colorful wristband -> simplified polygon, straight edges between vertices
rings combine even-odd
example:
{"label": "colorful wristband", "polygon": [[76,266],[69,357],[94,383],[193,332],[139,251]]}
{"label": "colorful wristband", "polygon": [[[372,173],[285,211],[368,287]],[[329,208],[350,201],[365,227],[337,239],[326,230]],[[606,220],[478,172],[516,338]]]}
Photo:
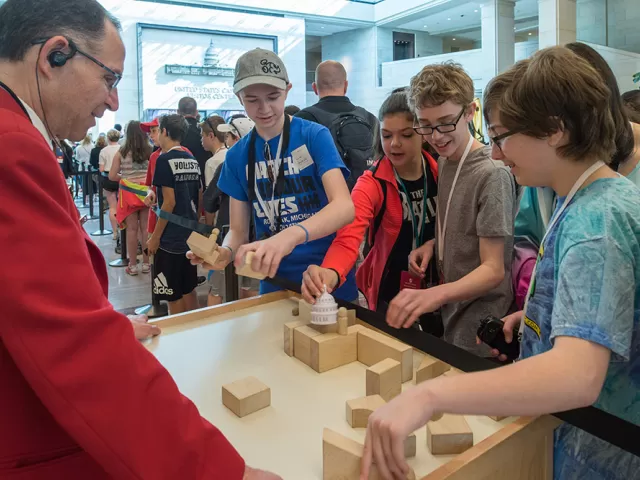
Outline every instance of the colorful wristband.
{"label": "colorful wristband", "polygon": [[305,240],[304,244],[307,244],[309,241],[309,233],[307,229],[302,225],[301,224],[297,224],[293,226],[295,226],[300,227],[305,233]]}

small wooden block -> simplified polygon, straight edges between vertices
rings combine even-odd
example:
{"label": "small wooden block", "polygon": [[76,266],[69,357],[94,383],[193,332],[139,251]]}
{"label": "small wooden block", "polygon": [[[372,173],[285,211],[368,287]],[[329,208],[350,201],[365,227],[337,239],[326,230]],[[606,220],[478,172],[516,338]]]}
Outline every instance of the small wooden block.
{"label": "small wooden block", "polygon": [[356,324],[356,310],[347,310],[348,324],[348,326],[352,326]]}
{"label": "small wooden block", "polygon": [[380,362],[370,367],[366,371],[366,396],[379,394],[384,400],[388,402],[401,393],[402,384],[401,379],[401,363],[390,358],[386,358]]}
{"label": "small wooden block", "polygon": [[307,325],[322,334],[338,333],[339,327],[338,323],[329,324],[323,325],[319,325],[310,323]]}
{"label": "small wooden block", "polygon": [[212,264],[216,261],[219,255],[217,241],[219,233],[219,229],[214,229],[210,236],[208,237],[196,232],[192,232],[187,241],[188,246],[192,252],[207,263]]}
{"label": "small wooden block", "polygon": [[346,308],[342,307],[338,309],[338,333],[341,335],[347,335],[348,323],[348,316]]}
{"label": "small wooden block", "polygon": [[379,395],[373,395],[371,396],[363,397],[356,399],[350,400],[346,402],[346,415],[347,421],[352,428],[366,428],[367,426],[369,416],[378,408],[386,404],[385,400]]}
{"label": "small wooden block", "polygon": [[402,382],[410,381],[413,377],[413,349],[409,346],[383,334],[364,327],[359,333],[358,340],[358,361],[368,366],[371,366],[387,358],[391,358],[401,363],[401,378]]}
{"label": "small wooden block", "polygon": [[507,416],[489,416],[489,418],[490,418],[497,422],[501,421],[509,417]]}
{"label": "small wooden block", "polygon": [[311,311],[312,305],[308,303],[303,299],[299,299],[299,312],[300,320],[307,322],[305,323],[310,323],[311,321]]}
{"label": "small wooden block", "polygon": [[433,455],[445,455],[462,453],[473,446],[473,433],[464,417],[465,416],[444,414],[440,420],[436,421],[432,421],[427,424],[427,444],[430,451]]}
{"label": "small wooden block", "polygon": [[416,456],[417,450],[417,441],[416,434],[414,433],[409,435],[405,441],[404,446],[404,452],[405,458],[412,458]]}
{"label": "small wooden block", "polygon": [[299,321],[295,321],[284,324],[284,349],[285,353],[289,356],[294,356],[294,332],[296,328],[300,327],[305,325],[305,322]]}
{"label": "small wooden block", "polygon": [[316,371],[320,373],[357,361],[357,352],[358,334],[359,328],[349,327],[347,335],[342,335],[335,333],[330,333],[312,337],[310,340],[310,361],[309,365]]}
{"label": "small wooden block", "polygon": [[250,414],[267,407],[271,404],[271,389],[254,377],[247,377],[247,378],[222,386],[222,403],[239,417],[243,417]]}
{"label": "small wooden block", "polygon": [[309,366],[311,366],[311,338],[322,335],[321,333],[306,325],[294,329],[294,357]]}
{"label": "small wooden block", "polygon": [[447,372],[451,367],[447,364],[428,355],[427,354],[422,361],[418,369],[416,370],[415,383],[418,384],[424,381],[435,378]]}
{"label": "small wooden block", "polygon": [[254,271],[251,267],[251,263],[256,252],[248,252],[245,257],[245,262],[243,266],[239,268],[236,268],[236,274],[239,276],[254,278],[259,280],[263,280],[266,276],[260,273]]}
{"label": "small wooden block", "polygon": [[[360,476],[360,466],[364,448],[363,445],[336,432],[325,428],[323,434],[323,480],[359,480]],[[380,480],[381,477],[375,465],[372,465],[369,476],[369,480]],[[415,480],[416,478],[414,471],[410,470],[407,480]]]}
{"label": "small wooden block", "polygon": [[292,310],[292,316],[299,316],[299,307],[294,307]]}

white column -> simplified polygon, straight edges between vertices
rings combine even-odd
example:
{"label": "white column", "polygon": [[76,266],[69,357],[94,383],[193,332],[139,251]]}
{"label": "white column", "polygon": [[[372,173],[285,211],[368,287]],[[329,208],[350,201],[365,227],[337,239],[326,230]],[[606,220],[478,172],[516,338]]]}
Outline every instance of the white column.
{"label": "white column", "polygon": [[541,49],[556,45],[562,45],[576,41],[576,0],[538,0],[539,12],[539,48]]}
{"label": "white column", "polygon": [[482,4],[481,29],[483,58],[486,63],[486,79],[487,81],[494,76],[506,70],[514,64],[515,52],[514,13],[514,8],[515,2],[511,0],[488,0]]}

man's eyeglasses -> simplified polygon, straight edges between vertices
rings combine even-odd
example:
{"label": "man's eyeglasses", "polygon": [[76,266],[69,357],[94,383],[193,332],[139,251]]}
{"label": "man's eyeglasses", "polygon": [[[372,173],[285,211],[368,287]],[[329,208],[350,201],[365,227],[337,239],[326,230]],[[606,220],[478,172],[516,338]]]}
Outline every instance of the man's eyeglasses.
{"label": "man's eyeglasses", "polygon": [[[66,55],[67,59],[71,59],[76,53],[81,55],[88,59],[109,73],[110,77],[106,77],[105,80],[109,89],[112,90],[117,87],[122,78],[122,74],[120,74],[108,67],[91,55],[79,49],[73,40],[66,37],[71,51]],[[35,45],[40,44],[44,44],[52,37],[44,39],[36,39],[31,43]]]}
{"label": "man's eyeglasses", "polygon": [[442,124],[431,127],[432,126],[414,126],[413,130],[417,133],[421,135],[432,135],[435,129],[440,133],[449,133],[455,131],[457,127],[457,125],[467,108],[468,107],[464,107],[456,118],[452,123]]}
{"label": "man's eyeglasses", "polygon": [[514,129],[493,137],[489,137],[490,143],[493,147],[494,143],[502,152],[502,144],[505,139],[515,134],[523,132],[522,131],[522,129]]}

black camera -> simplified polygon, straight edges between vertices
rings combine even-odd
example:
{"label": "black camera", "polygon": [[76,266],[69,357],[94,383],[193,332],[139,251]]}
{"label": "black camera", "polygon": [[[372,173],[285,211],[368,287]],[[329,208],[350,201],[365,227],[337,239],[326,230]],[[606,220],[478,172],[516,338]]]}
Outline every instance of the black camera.
{"label": "black camera", "polygon": [[518,331],[514,330],[513,335],[513,339],[511,343],[506,342],[503,330],[504,324],[500,319],[493,316],[489,316],[481,320],[477,333],[478,338],[484,343],[497,350],[502,354],[505,354],[510,361],[517,359],[519,355]]}

